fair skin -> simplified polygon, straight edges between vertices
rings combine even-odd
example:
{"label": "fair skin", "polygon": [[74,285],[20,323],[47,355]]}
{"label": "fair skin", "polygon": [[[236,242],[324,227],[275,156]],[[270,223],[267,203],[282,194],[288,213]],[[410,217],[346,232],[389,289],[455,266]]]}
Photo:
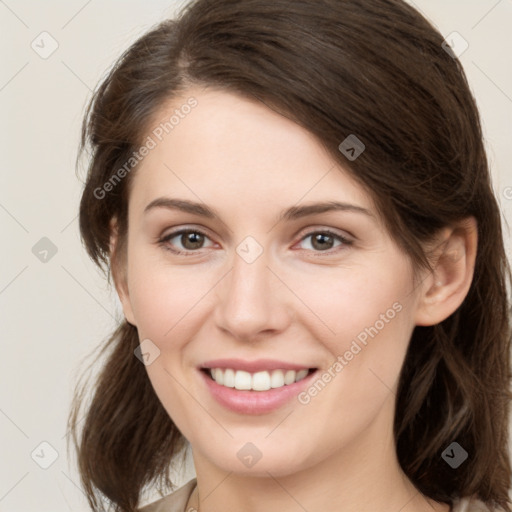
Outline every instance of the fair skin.
{"label": "fair skin", "polygon": [[[416,325],[433,325],[448,317],[462,302],[471,284],[476,248],[476,226],[473,219],[441,231],[434,256],[435,272],[421,272],[419,281],[413,281],[413,265],[388,234],[370,197],[325,151],[309,132],[263,105],[224,91],[194,88],[157,114],[155,126],[192,95],[199,103],[143,160],[134,177],[129,201],[127,259],[114,276],[126,319],[137,327],[140,340],[150,339],[161,353],[146,369],[156,394],[178,428],[190,442],[197,476],[201,512],[230,511],[265,512],[371,510],[377,512],[449,511],[449,506],[429,499],[419,493],[399,468],[392,429],[398,378],[412,331]],[[374,325],[394,305],[400,309],[307,405],[294,399],[266,414],[244,414],[227,409],[212,397],[197,367],[206,360],[235,357],[249,361],[261,358],[278,359],[327,371],[364,329]],[[285,208],[335,200],[365,209],[367,213],[351,210],[322,212],[294,219],[276,221]],[[199,202],[218,213],[219,219],[157,206],[144,213],[146,206],[160,196]],[[250,264],[235,251],[246,236],[251,236],[264,251]],[[262,455],[252,468],[242,464],[236,453],[250,441]],[[182,227],[203,231],[202,244],[180,234],[159,245],[158,240]],[[345,243],[325,232],[326,228],[349,241]],[[188,504],[197,508],[196,492]],[[180,256],[165,247],[189,253]],[[111,249],[118,240],[113,229]],[[324,232],[324,244],[314,242]]]}

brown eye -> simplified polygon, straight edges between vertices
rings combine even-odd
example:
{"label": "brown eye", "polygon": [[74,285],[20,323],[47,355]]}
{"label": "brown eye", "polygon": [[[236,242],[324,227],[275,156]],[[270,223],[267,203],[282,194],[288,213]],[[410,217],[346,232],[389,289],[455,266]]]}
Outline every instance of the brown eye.
{"label": "brown eye", "polygon": [[317,249],[322,250],[326,250],[331,249],[334,243],[334,238],[330,235],[322,233],[316,233],[312,238],[312,246]]}
{"label": "brown eye", "polygon": [[[197,251],[197,250],[202,248],[206,238],[209,239],[206,234],[198,230],[187,229],[183,229],[171,233],[162,238],[159,242],[161,244],[167,249],[178,254],[185,254]],[[178,244],[178,249],[173,248],[177,242],[170,243],[175,238],[183,248],[183,251]]]}
{"label": "brown eye", "polygon": [[180,241],[186,249],[192,250],[200,248],[204,241],[204,237],[201,233],[195,232],[187,232],[180,235]]}
{"label": "brown eye", "polygon": [[334,246],[337,240],[339,243],[337,247],[350,245],[352,242],[346,238],[339,234],[332,232],[328,230],[324,230],[320,231],[311,232],[304,236],[301,241],[303,241],[309,238],[311,239],[311,247],[314,252],[325,252],[331,250]]}

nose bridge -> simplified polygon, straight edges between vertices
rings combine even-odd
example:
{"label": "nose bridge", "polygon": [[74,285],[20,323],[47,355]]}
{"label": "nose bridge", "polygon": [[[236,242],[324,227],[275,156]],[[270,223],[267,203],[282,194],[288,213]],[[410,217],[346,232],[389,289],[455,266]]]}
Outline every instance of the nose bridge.
{"label": "nose bridge", "polygon": [[235,248],[232,260],[232,270],[230,278],[230,283],[231,293],[243,295],[239,298],[242,299],[246,294],[255,295],[252,299],[257,299],[257,295],[264,291],[268,286],[268,280],[270,272],[268,268],[269,263],[269,250],[263,246],[268,242],[264,241],[260,242],[254,236],[246,236]]}
{"label": "nose bridge", "polygon": [[274,274],[268,267],[273,264],[269,260],[270,252],[252,237],[247,237],[237,246],[232,259],[232,270],[225,278],[218,295],[217,313],[216,318],[219,326],[231,332],[234,336],[247,339],[257,336],[259,331],[278,329],[283,327],[286,317],[283,299],[280,295]]}
{"label": "nose bridge", "polygon": [[228,296],[224,297],[224,300],[234,299],[234,303],[242,307],[252,305],[251,308],[256,308],[265,304],[264,298],[270,293],[269,284],[269,279],[272,273],[268,270],[268,253],[263,248],[259,251],[249,242],[242,242],[236,249],[236,253],[233,257],[233,263],[227,292]]}

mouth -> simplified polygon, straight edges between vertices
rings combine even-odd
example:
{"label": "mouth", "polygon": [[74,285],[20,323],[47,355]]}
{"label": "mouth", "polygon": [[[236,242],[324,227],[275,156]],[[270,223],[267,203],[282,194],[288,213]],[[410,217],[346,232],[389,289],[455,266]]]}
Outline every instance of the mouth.
{"label": "mouth", "polygon": [[285,387],[301,381],[309,376],[317,370],[317,368],[304,368],[296,370],[290,369],[277,369],[252,372],[230,368],[223,368],[216,367],[212,368],[199,368],[211,380],[221,386],[234,389],[240,391],[252,391],[261,392]]}
{"label": "mouth", "polygon": [[203,383],[205,392],[224,408],[238,414],[259,415],[271,413],[286,405],[290,405],[305,388],[311,384],[320,367],[314,367],[306,364],[274,359],[265,359],[249,360],[237,358],[225,358],[204,361],[197,369]]}

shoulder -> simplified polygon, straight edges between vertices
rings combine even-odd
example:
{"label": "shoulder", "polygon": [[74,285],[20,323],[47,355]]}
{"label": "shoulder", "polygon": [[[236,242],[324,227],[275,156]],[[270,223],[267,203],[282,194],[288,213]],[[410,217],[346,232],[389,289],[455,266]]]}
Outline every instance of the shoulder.
{"label": "shoulder", "polygon": [[494,512],[494,510],[490,508],[482,501],[478,499],[470,497],[463,497],[465,498],[460,498],[454,501],[452,511],[450,512]]}
{"label": "shoulder", "polygon": [[196,478],[194,478],[178,489],[174,492],[139,509],[139,512],[186,512],[185,509],[187,502],[196,485]]}

